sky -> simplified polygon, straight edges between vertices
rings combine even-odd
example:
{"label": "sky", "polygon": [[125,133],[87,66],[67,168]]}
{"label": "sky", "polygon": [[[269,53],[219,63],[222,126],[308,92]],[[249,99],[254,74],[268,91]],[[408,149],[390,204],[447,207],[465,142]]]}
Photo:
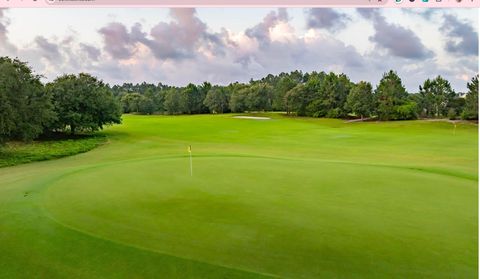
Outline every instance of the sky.
{"label": "sky", "polygon": [[269,8],[201,8],[195,9],[137,8],[131,9],[111,8],[63,9],[0,9],[0,56],[16,57],[29,63],[35,72],[44,76],[43,81],[48,82],[63,74],[70,73],[88,72],[111,84],[146,82],[183,86],[191,82],[197,84],[206,81],[216,84],[227,84],[231,82],[247,82],[251,79],[258,79],[270,74],[300,70],[305,72],[318,71],[345,73],[355,82],[364,80],[377,85],[383,73],[391,69],[397,71],[409,92],[416,92],[425,79],[440,75],[449,80],[456,91],[466,91],[466,84],[478,71],[478,37],[479,11],[475,9],[320,9],[294,8],[283,9]]}

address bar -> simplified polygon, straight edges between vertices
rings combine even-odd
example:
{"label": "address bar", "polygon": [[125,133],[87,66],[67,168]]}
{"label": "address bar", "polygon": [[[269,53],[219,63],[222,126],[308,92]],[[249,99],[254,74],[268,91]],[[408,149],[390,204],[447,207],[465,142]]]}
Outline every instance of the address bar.
{"label": "address bar", "polygon": [[92,5],[99,6],[154,6],[177,7],[198,7],[205,6],[228,7],[232,6],[237,7],[242,7],[246,6],[250,7],[267,6],[283,6],[287,7],[294,6],[307,6],[330,7],[334,6],[351,7],[365,6],[368,7],[383,6],[394,0],[205,0],[201,1],[197,0],[46,0],[50,5],[59,6],[69,5],[78,6],[88,6]]}

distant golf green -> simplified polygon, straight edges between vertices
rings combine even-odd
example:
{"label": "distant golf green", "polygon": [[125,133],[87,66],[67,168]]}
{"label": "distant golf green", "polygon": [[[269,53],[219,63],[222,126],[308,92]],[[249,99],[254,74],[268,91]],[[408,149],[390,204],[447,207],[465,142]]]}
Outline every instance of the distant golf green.
{"label": "distant golf green", "polygon": [[[478,125],[465,123],[454,125],[448,122],[424,121],[348,123],[341,120],[290,118],[276,114],[265,114],[269,119],[235,118],[229,114],[190,116],[124,116],[124,124],[107,128],[108,143],[86,153],[61,159],[0,168],[0,278],[241,278],[270,277],[293,278],[477,278],[478,254]],[[188,145],[192,146],[194,176],[190,175]]]}

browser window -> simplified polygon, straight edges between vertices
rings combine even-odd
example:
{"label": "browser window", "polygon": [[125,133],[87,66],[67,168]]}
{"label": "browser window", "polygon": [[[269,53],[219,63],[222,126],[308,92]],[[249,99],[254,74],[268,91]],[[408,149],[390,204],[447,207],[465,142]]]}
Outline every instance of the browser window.
{"label": "browser window", "polygon": [[478,144],[479,0],[56,0],[0,0],[0,278],[478,278]]}

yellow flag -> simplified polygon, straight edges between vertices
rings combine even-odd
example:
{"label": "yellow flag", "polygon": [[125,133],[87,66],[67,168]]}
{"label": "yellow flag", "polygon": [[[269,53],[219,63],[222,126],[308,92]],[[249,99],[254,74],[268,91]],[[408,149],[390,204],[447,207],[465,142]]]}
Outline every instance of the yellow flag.
{"label": "yellow flag", "polygon": [[188,150],[189,154],[190,153],[192,152],[191,145],[189,145]]}

